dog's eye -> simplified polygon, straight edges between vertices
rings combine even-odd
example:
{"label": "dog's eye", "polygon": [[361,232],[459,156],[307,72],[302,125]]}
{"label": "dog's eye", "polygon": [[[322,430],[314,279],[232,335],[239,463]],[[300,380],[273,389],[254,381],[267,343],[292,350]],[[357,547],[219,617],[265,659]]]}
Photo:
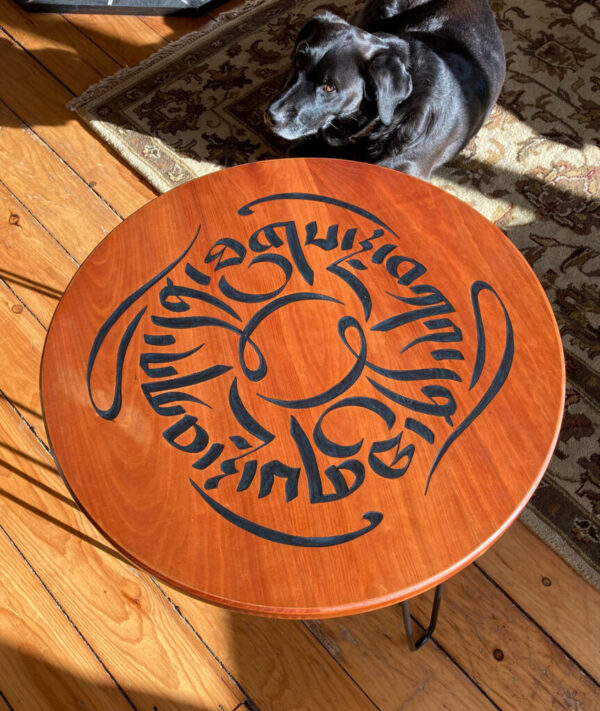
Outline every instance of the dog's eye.
{"label": "dog's eye", "polygon": [[326,94],[330,94],[336,91],[336,87],[334,85],[330,84],[325,84],[321,86],[321,90]]}

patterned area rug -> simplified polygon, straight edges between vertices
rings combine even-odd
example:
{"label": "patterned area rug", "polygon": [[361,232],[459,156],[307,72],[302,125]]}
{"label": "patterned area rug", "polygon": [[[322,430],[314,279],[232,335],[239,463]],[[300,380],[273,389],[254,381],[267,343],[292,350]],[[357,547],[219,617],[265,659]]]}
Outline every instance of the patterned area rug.
{"label": "patterned area rug", "polygon": [[[503,34],[507,59],[507,78],[500,100],[483,129],[453,163],[438,171],[432,182],[466,201],[499,226],[528,259],[551,300],[563,338],[567,365],[567,400],[563,431],[548,471],[521,519],[575,567],[583,576],[600,588],[600,141],[598,137],[600,73],[597,52],[600,23],[597,3],[580,0],[529,0],[526,4],[507,0],[490,1]],[[229,165],[282,156],[288,147],[269,133],[262,121],[263,111],[284,81],[295,36],[309,16],[327,7],[349,20],[360,2],[266,0],[252,3],[222,18],[216,27],[183,37],[135,68],[127,69],[91,88],[71,105],[92,127],[161,192]]]}

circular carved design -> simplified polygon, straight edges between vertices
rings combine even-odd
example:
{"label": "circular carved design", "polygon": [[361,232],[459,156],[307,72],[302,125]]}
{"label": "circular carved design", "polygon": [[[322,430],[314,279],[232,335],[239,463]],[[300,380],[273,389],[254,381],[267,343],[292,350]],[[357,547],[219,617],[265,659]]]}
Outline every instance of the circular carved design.
{"label": "circular carved design", "polygon": [[319,617],[359,612],[399,601],[444,580],[483,552],[515,518],[540,480],[556,440],[564,393],[562,350],[551,309],[531,269],[502,233],[465,204],[422,181],[369,165],[312,159],[266,162],[230,169],[187,184],[151,202],[112,232],[84,263],[61,300],[48,335],[42,366],[42,393],[47,429],[59,465],[76,499],[103,533],[138,564],[204,599],[243,610],[284,617]]}

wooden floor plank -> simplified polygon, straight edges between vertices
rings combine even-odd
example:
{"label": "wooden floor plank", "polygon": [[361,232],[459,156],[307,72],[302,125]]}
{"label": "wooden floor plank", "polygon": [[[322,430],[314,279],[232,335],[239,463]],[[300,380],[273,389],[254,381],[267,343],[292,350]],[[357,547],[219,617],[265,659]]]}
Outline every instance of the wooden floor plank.
{"label": "wooden floor plank", "polygon": [[7,0],[2,5],[0,12],[0,24],[8,34],[23,46],[42,64],[57,77],[75,94],[80,94],[93,84],[117,71],[120,65],[69,22],[59,14],[27,13],[12,0]]}
{"label": "wooden floor plank", "polygon": [[2,247],[2,255],[0,263],[0,277],[32,311],[37,318],[47,328],[60,298],[70,279],[76,271],[78,264],[41,225],[26,208],[4,185],[0,182],[0,243]]}
{"label": "wooden floor plank", "polygon": [[[550,709],[594,709],[600,697],[600,688],[592,681],[532,622],[497,588],[475,566],[470,566],[451,579],[446,585],[435,639],[501,709],[527,709],[531,711],[546,711]],[[432,596],[431,592],[414,599],[411,604],[412,613],[423,627],[428,623]]]}
{"label": "wooden floor plank", "polygon": [[0,133],[0,163],[11,166],[11,170],[0,170],[0,179],[7,187],[66,249],[72,255],[80,262],[87,256],[93,247],[122,220],[100,197],[95,195],[78,175],[25,126],[11,126],[19,120],[7,107],[0,103],[0,123],[6,126]]}
{"label": "wooden floor plank", "polygon": [[[25,121],[43,141],[58,154],[100,195],[124,217],[145,204],[157,194],[101,143],[95,135],[66,106],[72,95],[12,39],[0,32],[0,66],[10,67],[10,71],[3,76],[0,82],[0,98],[14,113],[19,119],[4,117],[4,128],[16,126]],[[0,180],[11,167],[11,162],[3,164],[0,174]]]}
{"label": "wooden floor plank", "polygon": [[523,524],[517,521],[501,539],[476,563],[501,586],[519,606],[525,610],[559,644],[600,683],[600,592],[589,584],[549,547]]}
{"label": "wooden floor plank", "polygon": [[136,16],[117,15],[70,14],[65,15],[66,19],[122,66],[134,66],[158,49],[166,45],[167,41],[153,29]]}
{"label": "wooden floor plank", "polygon": [[205,647],[177,615],[170,604],[145,574],[133,568],[110,548],[74,504],[43,449],[38,446],[30,431],[5,401],[0,399],[0,504],[2,508],[2,525],[33,567],[46,582],[51,591],[140,711],[157,707],[162,711],[217,709],[232,711],[246,699]]}
{"label": "wooden floor plank", "polygon": [[331,711],[337,709],[348,711],[372,711],[376,708],[351,678],[344,673],[331,657],[300,622],[262,618],[233,612],[200,602],[162,583],[169,596],[211,648],[217,650],[220,659],[261,711]]}
{"label": "wooden floor plank", "polygon": [[98,711],[131,711],[130,704],[74,627],[63,614],[6,535],[0,523],[0,557],[3,573],[0,577],[0,685],[15,711],[55,711],[59,709],[92,708]]}
{"label": "wooden floor plank", "polygon": [[400,607],[396,605],[385,609],[350,617],[315,621],[306,623],[308,627],[352,678],[356,680],[382,711],[394,711],[398,709],[405,711],[482,711],[495,707],[437,646],[428,643],[416,654],[409,651]]}
{"label": "wooden floor plank", "polygon": [[42,350],[46,331],[5,285],[0,281],[0,390],[11,402],[28,422],[39,438],[46,442],[46,434],[41,412],[41,406],[39,392],[39,375]]}

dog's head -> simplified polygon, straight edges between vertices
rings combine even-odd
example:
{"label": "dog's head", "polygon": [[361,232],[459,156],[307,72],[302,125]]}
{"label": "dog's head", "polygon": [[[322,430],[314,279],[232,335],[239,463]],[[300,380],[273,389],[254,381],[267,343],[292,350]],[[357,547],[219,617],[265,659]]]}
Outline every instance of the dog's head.
{"label": "dog's head", "polygon": [[280,96],[265,111],[265,121],[277,135],[290,141],[314,134],[328,127],[333,121],[352,117],[363,109],[365,102],[370,102],[384,124],[389,125],[392,121],[395,109],[412,91],[412,81],[399,52],[390,42],[351,25],[335,15],[327,12],[312,18],[298,34],[293,56],[293,68],[289,79]]}

